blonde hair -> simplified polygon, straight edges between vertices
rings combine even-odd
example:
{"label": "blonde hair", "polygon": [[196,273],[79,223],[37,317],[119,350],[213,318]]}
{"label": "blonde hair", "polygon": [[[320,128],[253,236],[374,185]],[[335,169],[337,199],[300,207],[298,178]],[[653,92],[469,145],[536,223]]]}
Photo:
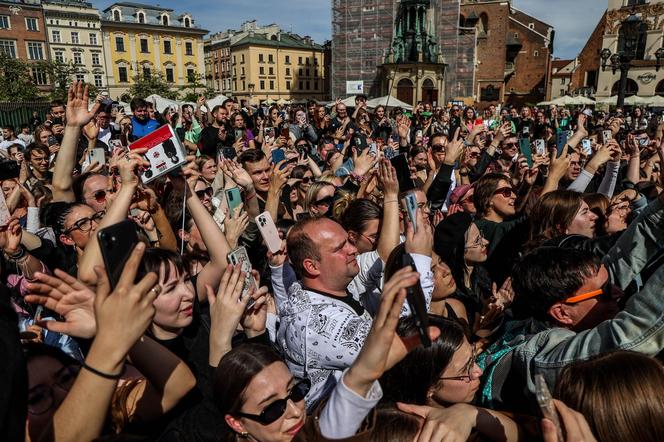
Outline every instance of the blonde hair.
{"label": "blonde hair", "polygon": [[328,186],[332,187],[336,187],[332,184],[324,181],[316,181],[312,183],[307,191],[304,202],[304,209],[306,212],[310,212],[310,208],[315,204],[317,196],[320,190]]}

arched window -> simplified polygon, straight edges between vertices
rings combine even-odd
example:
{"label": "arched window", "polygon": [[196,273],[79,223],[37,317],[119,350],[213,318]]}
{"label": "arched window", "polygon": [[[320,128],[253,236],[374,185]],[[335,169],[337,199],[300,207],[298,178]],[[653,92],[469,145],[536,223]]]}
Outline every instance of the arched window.
{"label": "arched window", "polygon": [[190,27],[191,23],[191,22],[189,17],[185,17],[184,20],[184,27]]}
{"label": "arched window", "polygon": [[[638,85],[634,80],[628,78],[627,80],[626,91],[625,96],[627,97],[637,95],[639,90]],[[613,84],[612,89],[611,95],[618,95],[620,84],[619,80]]]}
{"label": "arched window", "polygon": [[412,106],[413,102],[413,83],[410,79],[406,78],[402,78],[397,84],[397,99]]}
{"label": "arched window", "polygon": [[487,34],[489,30],[489,27],[488,16],[485,12],[480,15],[480,19],[478,23],[478,30],[482,33]]}
{"label": "arched window", "polygon": [[145,22],[145,14],[141,12],[139,12],[137,16],[138,19],[138,23],[144,24]]}
{"label": "arched window", "polygon": [[120,12],[121,11],[115,10],[113,12],[113,20],[116,21],[121,21],[121,17]]}
{"label": "arched window", "polygon": [[169,25],[169,21],[168,16],[164,14],[162,17],[162,23],[164,26],[168,26]]}

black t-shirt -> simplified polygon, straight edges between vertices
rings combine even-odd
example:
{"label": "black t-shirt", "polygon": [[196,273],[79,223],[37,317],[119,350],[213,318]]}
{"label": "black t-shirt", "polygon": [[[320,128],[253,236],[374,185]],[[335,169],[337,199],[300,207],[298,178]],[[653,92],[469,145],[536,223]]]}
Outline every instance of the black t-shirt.
{"label": "black t-shirt", "polygon": [[201,154],[215,158],[217,154],[217,150],[220,148],[231,146],[232,144],[230,139],[231,137],[227,129],[227,139],[225,143],[218,138],[219,127],[207,126],[202,130],[200,141],[200,148]]}

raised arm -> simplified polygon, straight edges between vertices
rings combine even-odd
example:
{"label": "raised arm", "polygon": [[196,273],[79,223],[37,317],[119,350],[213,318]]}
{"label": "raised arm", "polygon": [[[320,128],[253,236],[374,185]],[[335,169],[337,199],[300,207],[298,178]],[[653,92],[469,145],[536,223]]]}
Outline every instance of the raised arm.
{"label": "raised arm", "polygon": [[75,200],[72,188],[74,167],[76,163],[76,157],[78,142],[81,131],[81,127],[85,126],[94,116],[100,106],[100,102],[96,101],[91,110],[88,110],[88,105],[89,97],[88,86],[79,81],[75,83],[69,88],[68,95],[68,100],[66,110],[66,125],[63,138],[55,167],[52,184],[53,184],[53,201],[73,201]]}
{"label": "raised arm", "polygon": [[392,251],[400,242],[399,209],[399,203],[398,199],[399,187],[395,169],[388,160],[383,160],[379,167],[379,177],[384,196],[383,207],[383,216],[380,235],[377,246],[377,252],[383,262],[387,262],[388,257]]}

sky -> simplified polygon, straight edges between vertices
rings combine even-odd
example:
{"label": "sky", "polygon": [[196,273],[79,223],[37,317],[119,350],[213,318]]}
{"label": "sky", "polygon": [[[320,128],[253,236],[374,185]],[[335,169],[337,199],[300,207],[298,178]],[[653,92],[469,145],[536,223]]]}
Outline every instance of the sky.
{"label": "sky", "polygon": [[[284,30],[310,36],[320,44],[331,37],[331,0],[286,0],[278,3],[273,0],[188,0],[184,2],[173,0],[160,0],[159,2],[143,1],[143,3],[156,4],[173,9],[176,13],[191,12],[199,26],[212,32],[238,28],[242,22],[255,19],[262,25],[273,23],[280,25]],[[575,57],[593,31],[607,4],[607,0],[513,0],[513,6],[553,26],[555,30],[554,47],[554,57],[571,58]],[[92,0],[93,4],[102,10],[109,6],[113,1]]]}

